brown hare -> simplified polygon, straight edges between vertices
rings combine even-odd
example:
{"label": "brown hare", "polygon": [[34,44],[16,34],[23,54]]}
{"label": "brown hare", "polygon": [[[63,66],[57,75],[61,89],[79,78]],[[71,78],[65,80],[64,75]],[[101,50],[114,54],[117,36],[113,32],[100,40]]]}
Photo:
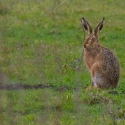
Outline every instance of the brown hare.
{"label": "brown hare", "polygon": [[84,28],[88,33],[88,35],[85,39],[84,44],[84,60],[87,67],[90,72],[92,79],[92,87],[97,88],[113,88],[117,87],[120,75],[120,66],[119,61],[116,55],[109,49],[105,47],[100,44],[98,35],[102,28],[103,28],[104,18],[103,18],[101,22],[97,24],[97,25],[93,32],[92,29],[92,28],[87,21],[86,21],[83,17],[81,21]]}

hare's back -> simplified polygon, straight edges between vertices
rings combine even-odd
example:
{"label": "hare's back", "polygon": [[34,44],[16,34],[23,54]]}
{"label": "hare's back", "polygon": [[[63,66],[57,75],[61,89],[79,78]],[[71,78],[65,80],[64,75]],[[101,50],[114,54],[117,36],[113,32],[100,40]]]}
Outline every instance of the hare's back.
{"label": "hare's back", "polygon": [[119,65],[120,67],[119,61],[117,57],[111,50],[107,48],[103,48],[102,54],[103,56],[102,57],[104,62],[104,66],[106,66],[108,70],[109,67],[111,71],[111,69],[118,70],[119,70]]}
{"label": "hare's back", "polygon": [[111,81],[112,82],[118,82],[120,73],[120,66],[119,61],[117,57],[111,50],[107,48],[103,48],[102,52],[101,56],[102,54],[101,58],[102,62],[101,60],[101,73],[103,73],[103,75],[107,77],[107,79]]}

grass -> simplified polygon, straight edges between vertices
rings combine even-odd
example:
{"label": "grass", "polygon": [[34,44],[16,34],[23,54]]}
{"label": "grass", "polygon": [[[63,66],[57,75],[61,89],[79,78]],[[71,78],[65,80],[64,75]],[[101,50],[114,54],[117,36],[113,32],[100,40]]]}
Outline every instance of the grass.
{"label": "grass", "polygon": [[[0,78],[0,83],[7,85],[18,83],[25,85],[37,85],[42,84],[50,86],[54,86],[54,88],[18,90],[9,90],[11,91],[0,90],[0,124],[5,125],[15,124],[18,125],[22,124],[37,125],[43,124],[44,125],[76,125],[74,124],[83,125],[97,125],[98,123],[101,125],[110,124],[119,125],[125,124],[124,111],[125,113],[125,102],[124,97],[125,91],[125,87],[124,83],[125,79],[125,56],[124,52],[125,38],[124,34],[125,32],[125,14],[124,10],[125,2],[121,0],[114,0],[116,1],[108,0],[102,1],[96,0],[88,1],[76,0],[78,1],[70,0],[65,1],[57,0],[59,1],[53,0],[52,1],[46,0],[29,0],[8,0],[4,1],[0,1]],[[94,90],[88,91],[85,89],[91,84],[91,77],[84,64],[84,62],[81,58],[83,49],[82,45],[84,38],[84,33],[80,21],[83,16],[89,21],[93,28],[94,28],[99,21],[105,16],[105,24],[100,36],[100,42],[105,46],[113,50],[117,55],[120,61],[121,67],[121,75],[118,88],[112,90],[104,90],[98,91]]]}

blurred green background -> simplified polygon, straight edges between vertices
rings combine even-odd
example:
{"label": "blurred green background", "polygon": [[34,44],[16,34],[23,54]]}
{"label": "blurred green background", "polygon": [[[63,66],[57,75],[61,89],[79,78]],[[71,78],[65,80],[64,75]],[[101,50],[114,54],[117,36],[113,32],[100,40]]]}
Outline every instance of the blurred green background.
{"label": "blurred green background", "polygon": [[[0,86],[11,86],[15,87],[15,90],[0,90],[0,124],[5,125],[13,124],[17,125],[23,124],[30,125],[88,125],[125,124],[124,118],[125,106],[124,93],[125,95],[125,87],[124,83],[125,79],[125,55],[124,51],[125,45],[125,1],[121,0],[86,0],[88,1],[80,0],[4,0],[0,2],[0,75]],[[99,23],[104,16],[105,18],[105,23],[102,31],[100,34],[100,43],[114,51],[120,60],[121,68],[121,75],[118,88],[112,90],[101,90],[99,91],[95,90],[87,91],[86,88],[91,84],[91,78],[89,73],[84,64],[84,60],[82,59],[84,35],[84,31],[81,25],[81,20],[82,16],[86,18],[93,28]],[[42,89],[24,89],[16,90],[15,84],[25,86],[25,85],[34,86],[41,84],[45,86],[49,86]]]}

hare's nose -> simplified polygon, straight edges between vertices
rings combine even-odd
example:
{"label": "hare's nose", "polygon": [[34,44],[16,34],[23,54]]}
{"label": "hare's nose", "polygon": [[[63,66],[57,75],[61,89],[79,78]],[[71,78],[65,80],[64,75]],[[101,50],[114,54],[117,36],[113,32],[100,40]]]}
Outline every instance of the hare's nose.
{"label": "hare's nose", "polygon": [[86,47],[86,45],[82,45],[84,46],[85,49]]}

